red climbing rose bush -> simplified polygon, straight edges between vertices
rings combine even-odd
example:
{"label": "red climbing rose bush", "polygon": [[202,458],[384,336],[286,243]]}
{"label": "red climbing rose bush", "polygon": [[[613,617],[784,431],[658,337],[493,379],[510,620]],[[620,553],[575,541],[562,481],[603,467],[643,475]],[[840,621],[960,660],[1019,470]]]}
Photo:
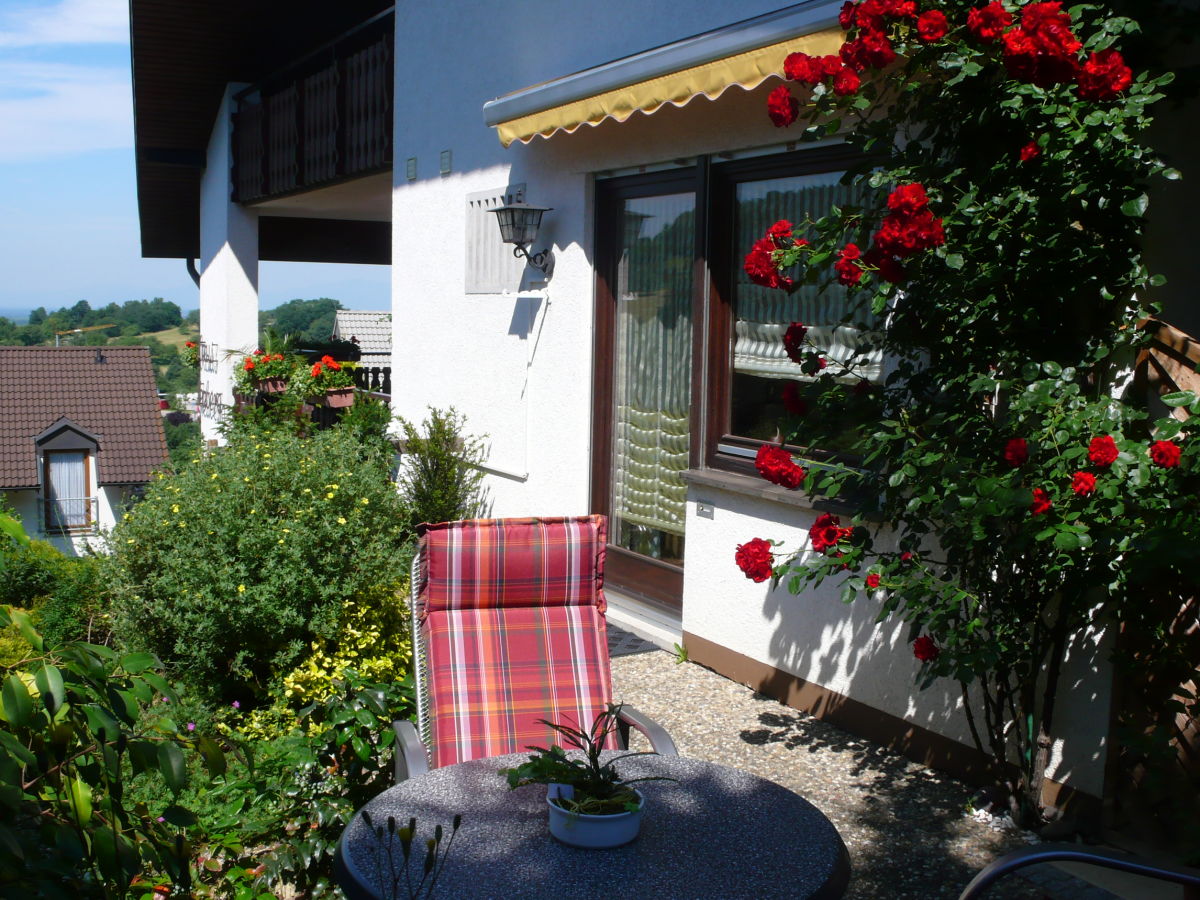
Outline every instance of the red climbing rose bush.
{"label": "red climbing rose bush", "polygon": [[[1039,821],[1042,782],[1056,734],[1055,706],[1066,649],[1086,628],[1115,626],[1170,642],[1162,610],[1178,609],[1194,586],[1189,559],[1200,558],[1200,401],[1185,392],[1162,398],[1178,415],[1154,419],[1138,393],[1122,389],[1136,353],[1148,339],[1137,323],[1156,312],[1154,288],[1163,282],[1146,271],[1138,251],[1152,180],[1179,177],[1144,144],[1150,106],[1163,97],[1170,75],[1134,74],[1121,45],[1139,26],[1097,5],[953,0],[864,0],[843,5],[839,19],[846,37],[838,53],[819,57],[796,53],[781,61],[786,81],[771,94],[768,116],[800,141],[840,135],[864,155],[845,181],[874,188],[874,206],[834,208],[814,220],[778,222],[745,252],[744,270],[755,283],[786,292],[802,285],[844,286],[850,306],[842,322],[791,323],[782,339],[784,353],[811,382],[801,397],[793,381],[782,394],[784,445],[766,444],[755,463],[763,478],[845,506],[817,517],[801,547],[785,547],[757,538],[736,548],[737,564],[749,578],[803,591],[830,578],[841,585],[843,599],[877,604],[880,618],[902,618],[923,687],[942,677],[960,682],[972,734],[1023,823]],[[859,328],[861,355],[828,367],[807,337],[809,324]],[[848,419],[856,416],[860,445],[832,460],[816,451],[843,450]],[[866,381],[865,362],[882,351],[889,373],[883,384]],[[785,446],[821,458],[821,465],[801,466]],[[873,318],[887,326],[874,333],[857,324]]]}

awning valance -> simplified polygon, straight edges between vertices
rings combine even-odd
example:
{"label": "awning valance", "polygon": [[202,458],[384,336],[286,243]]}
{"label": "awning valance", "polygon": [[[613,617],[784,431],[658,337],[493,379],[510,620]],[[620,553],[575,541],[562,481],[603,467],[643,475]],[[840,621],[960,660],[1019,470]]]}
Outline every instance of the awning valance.
{"label": "awning valance", "polygon": [[668,103],[680,107],[699,95],[714,99],[734,84],[750,91],[771,76],[782,75],[783,60],[792,51],[820,55],[837,53],[845,36],[835,23],[839,3],[805,3],[524,89],[484,104],[485,123],[496,128],[505,147],[516,141],[527,142],[537,135],[548,137],[559,131],[573,132],[583,124],[596,125],[609,118],[622,122],[638,110],[649,115]]}

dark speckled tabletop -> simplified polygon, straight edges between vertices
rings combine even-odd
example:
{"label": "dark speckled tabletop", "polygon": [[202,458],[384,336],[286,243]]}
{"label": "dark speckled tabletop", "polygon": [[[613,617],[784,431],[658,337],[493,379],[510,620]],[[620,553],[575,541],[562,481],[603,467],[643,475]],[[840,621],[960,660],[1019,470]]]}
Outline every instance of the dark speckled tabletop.
{"label": "dark speckled tabletop", "polygon": [[[773,782],[733,768],[683,757],[637,756],[618,764],[625,778],[662,774],[676,780],[639,784],[648,801],[639,837],[622,848],[586,851],[561,844],[548,834],[545,786],[534,785],[510,792],[497,769],[518,764],[527,757],[517,755],[470,762],[438,769],[386,791],[365,807],[377,825],[394,815],[402,824],[415,815],[418,821],[412,873],[419,874],[424,842],[439,822],[448,830],[455,813],[462,815],[462,824],[436,889],[436,897],[468,898],[652,896],[658,898],[840,898],[849,876],[846,850],[836,830],[822,813],[798,795]],[[392,888],[386,849],[359,816],[349,824],[340,844],[340,881],[349,898],[407,898],[405,885]]]}

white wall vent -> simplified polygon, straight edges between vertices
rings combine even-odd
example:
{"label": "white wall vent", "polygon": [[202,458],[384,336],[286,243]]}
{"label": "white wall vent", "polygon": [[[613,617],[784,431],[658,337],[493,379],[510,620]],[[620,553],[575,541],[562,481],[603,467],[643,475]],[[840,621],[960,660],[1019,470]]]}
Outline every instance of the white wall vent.
{"label": "white wall vent", "polygon": [[465,293],[470,294],[495,294],[518,291],[526,264],[523,258],[514,257],[512,245],[502,243],[495,215],[489,211],[510,202],[523,199],[526,185],[522,183],[467,195]]}

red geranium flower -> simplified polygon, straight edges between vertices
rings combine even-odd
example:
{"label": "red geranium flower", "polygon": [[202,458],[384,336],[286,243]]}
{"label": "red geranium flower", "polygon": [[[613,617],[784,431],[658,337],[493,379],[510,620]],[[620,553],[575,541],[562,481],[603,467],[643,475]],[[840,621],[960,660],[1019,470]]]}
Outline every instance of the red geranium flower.
{"label": "red geranium flower", "polygon": [[1105,435],[1092,438],[1089,444],[1088,455],[1089,462],[1101,467],[1108,467],[1118,458],[1119,452],[1114,440],[1111,436]]}
{"label": "red geranium flower", "polygon": [[1014,468],[1020,467],[1028,460],[1029,454],[1026,440],[1022,438],[1012,438],[1006,444],[1003,453],[1003,457],[1004,461]]}
{"label": "red geranium flower", "polygon": [[803,344],[808,330],[801,322],[792,322],[788,327],[784,335],[783,340],[785,350],[790,359],[798,364],[802,364],[804,360]]}
{"label": "red geranium flower", "polygon": [[1160,439],[1149,446],[1149,454],[1153,462],[1157,465],[1164,468],[1173,468],[1179,465],[1181,457],[1180,447],[1174,442]]}
{"label": "red geranium flower", "polygon": [[311,369],[311,375],[316,378],[322,372],[323,368],[322,364],[319,362],[313,365]]}
{"label": "red geranium flower", "polygon": [[867,587],[873,589],[879,588],[880,584],[880,576],[877,574],[871,574],[866,577],[865,583]]}
{"label": "red geranium flower", "polygon": [[1078,73],[1077,80],[1080,98],[1091,100],[1110,100],[1129,87],[1132,82],[1132,71],[1125,63],[1122,56],[1117,50],[1109,48],[1091,54]]}
{"label": "red geranium flower", "polygon": [[855,244],[849,242],[841,251],[838,261],[834,264],[834,268],[837,273],[839,283],[845,285],[858,284],[862,276],[862,269],[854,262],[861,257],[861,252]]}
{"label": "red geranium flower", "polygon": [[186,341],[184,346],[188,348],[192,348],[196,347],[196,343],[192,341]]}
{"label": "red geranium flower", "polygon": [[939,647],[934,643],[933,639],[926,635],[922,635],[915,640],[912,646],[914,655],[917,659],[923,662],[930,662],[934,660],[939,656],[941,651]]}
{"label": "red geranium flower", "polygon": [[1028,162],[1035,159],[1041,155],[1041,150],[1036,141],[1031,141],[1022,147],[1019,153],[1020,162]]}
{"label": "red geranium flower", "polygon": [[1081,471],[1077,471],[1072,478],[1072,489],[1077,495],[1086,496],[1095,491],[1096,479],[1094,475]]}
{"label": "red geranium flower", "polygon": [[949,29],[948,21],[944,13],[938,10],[930,10],[920,14],[917,20],[918,38],[925,43],[931,43],[945,36]]}
{"label": "red geranium flower", "polygon": [[999,0],[994,0],[984,7],[969,10],[967,20],[967,27],[982,43],[993,43],[1013,21],[1012,15],[1007,11]]}
{"label": "red geranium flower", "polygon": [[252,357],[247,357],[244,362],[244,367],[243,365],[245,371],[252,371],[255,367],[255,362]]}
{"label": "red geranium flower", "polygon": [[773,557],[771,545],[768,541],[760,538],[755,538],[736,548],[735,559],[736,563],[749,579],[757,583],[768,580],[773,572]]}
{"label": "red geranium flower", "polygon": [[1053,504],[1048,492],[1041,488],[1033,488],[1033,501],[1030,507],[1031,515],[1035,517],[1045,514],[1052,508]]}
{"label": "red geranium flower", "polygon": [[801,396],[799,387],[795,382],[789,381],[784,387],[782,394],[782,400],[786,411],[794,415],[802,417],[808,414],[809,409],[807,401]]}
{"label": "red geranium flower", "polygon": [[794,123],[799,115],[799,104],[786,85],[779,85],[768,95],[768,113],[769,117],[776,127],[787,127]]}
{"label": "red geranium flower", "polygon": [[807,476],[807,471],[795,463],[789,453],[778,445],[765,443],[759,448],[755,461],[756,469],[765,480],[792,490],[798,488]]}

